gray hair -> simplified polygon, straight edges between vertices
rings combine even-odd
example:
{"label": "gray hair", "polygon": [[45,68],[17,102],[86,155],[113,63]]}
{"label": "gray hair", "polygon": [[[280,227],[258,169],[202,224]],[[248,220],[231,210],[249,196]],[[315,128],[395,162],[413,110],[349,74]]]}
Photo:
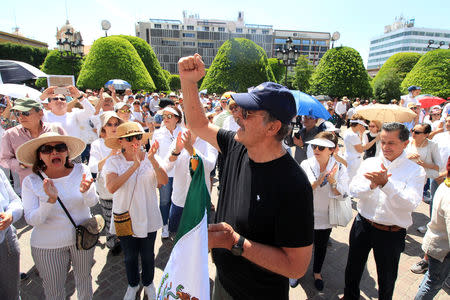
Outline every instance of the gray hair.
{"label": "gray hair", "polygon": [[392,123],[387,123],[383,124],[382,129],[383,130],[387,132],[399,131],[399,136],[398,134],[399,139],[403,142],[408,140],[410,134],[408,128],[403,124],[396,122],[390,122]]}
{"label": "gray hair", "polygon": [[[282,141],[291,131],[291,125],[285,124],[284,123],[280,121],[281,125],[281,126],[275,137],[278,141]],[[269,112],[265,110],[266,114],[264,118],[264,122],[267,124],[269,122],[273,122],[279,120]]]}

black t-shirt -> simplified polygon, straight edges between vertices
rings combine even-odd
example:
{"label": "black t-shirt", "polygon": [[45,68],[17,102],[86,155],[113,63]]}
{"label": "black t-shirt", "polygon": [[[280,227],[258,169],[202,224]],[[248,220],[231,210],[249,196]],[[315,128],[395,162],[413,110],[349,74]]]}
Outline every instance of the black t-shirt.
{"label": "black t-shirt", "polygon": [[[256,163],[249,159],[246,148],[234,140],[235,132],[220,130],[217,136],[217,141],[224,159],[224,167],[220,183],[221,187],[216,218],[216,222],[226,222],[232,226],[234,230],[247,239],[260,243],[277,247],[303,247],[313,244],[313,192],[306,175],[293,158],[288,154],[269,162],[263,163]],[[220,281],[227,292],[235,299],[288,299],[289,286],[287,278],[262,268],[243,257],[234,256],[228,249],[213,249],[212,253]]]}

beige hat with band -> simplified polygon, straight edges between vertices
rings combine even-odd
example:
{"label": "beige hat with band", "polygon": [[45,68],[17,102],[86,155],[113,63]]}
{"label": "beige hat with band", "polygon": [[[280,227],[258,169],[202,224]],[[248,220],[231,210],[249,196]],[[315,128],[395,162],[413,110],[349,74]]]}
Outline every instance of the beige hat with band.
{"label": "beige hat with band", "polygon": [[73,159],[79,156],[85,149],[86,145],[81,139],[74,137],[61,135],[55,132],[49,132],[41,134],[38,138],[28,141],[20,146],[16,151],[16,157],[18,161],[25,165],[32,166],[35,162],[37,158],[37,150],[43,145],[48,143],[59,142],[66,144],[68,148],[69,159]]}
{"label": "beige hat with band", "polygon": [[105,141],[105,145],[110,148],[113,149],[119,149],[122,147],[119,141],[120,138],[124,138],[129,136],[133,136],[141,134],[143,135],[142,139],[140,140],[141,144],[146,144],[150,138],[150,134],[144,131],[143,127],[138,123],[134,122],[125,122],[118,126],[116,130],[116,137],[108,138]]}

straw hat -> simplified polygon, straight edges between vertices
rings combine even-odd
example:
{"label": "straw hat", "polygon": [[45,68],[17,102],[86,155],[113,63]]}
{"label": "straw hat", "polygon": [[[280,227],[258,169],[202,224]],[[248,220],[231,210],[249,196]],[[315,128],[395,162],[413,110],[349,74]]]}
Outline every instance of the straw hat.
{"label": "straw hat", "polygon": [[116,132],[116,137],[108,138],[105,141],[105,145],[110,148],[113,149],[120,149],[121,147],[121,143],[120,145],[119,138],[121,138],[142,134],[143,136],[144,137],[140,140],[141,144],[145,144],[149,139],[150,138],[150,134],[145,132],[141,125],[139,123],[133,122],[125,122],[118,126]]}
{"label": "straw hat", "polygon": [[23,164],[32,166],[35,162],[37,157],[36,152],[40,146],[48,143],[57,142],[61,142],[66,144],[68,148],[69,159],[73,159],[78,156],[85,150],[86,144],[80,139],[75,137],[69,136],[63,136],[58,133],[54,132],[48,132],[42,134],[37,138],[31,140],[23,144],[17,149],[16,154],[17,160]]}

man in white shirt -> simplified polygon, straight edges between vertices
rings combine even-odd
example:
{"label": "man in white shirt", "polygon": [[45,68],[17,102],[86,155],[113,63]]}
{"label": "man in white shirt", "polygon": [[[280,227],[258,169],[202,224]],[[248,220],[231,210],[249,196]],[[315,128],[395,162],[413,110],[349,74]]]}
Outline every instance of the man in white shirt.
{"label": "man in white shirt", "polygon": [[157,93],[153,93],[152,98],[149,103],[149,108],[151,112],[152,116],[154,116],[158,110],[159,108],[159,95]]}
{"label": "man in white shirt", "polygon": [[400,104],[404,107],[407,107],[408,103],[411,103],[420,104],[416,98],[421,92],[421,87],[412,85],[414,86],[412,86],[408,87],[408,95],[405,95],[401,96]]}
{"label": "man in white shirt", "polygon": [[344,299],[359,299],[360,295],[359,285],[367,260],[369,252],[373,249],[378,275],[379,299],[392,299],[397,274],[400,255],[405,246],[406,229],[412,224],[412,213],[422,200],[422,195],[426,174],[423,168],[407,158],[404,151],[409,141],[409,130],[401,123],[387,123],[382,126],[381,137],[381,146],[382,152],[378,157],[369,158],[362,163],[350,186],[351,193],[360,199],[358,205],[358,214],[355,219],[350,233],[348,258],[345,274],[345,282]]}
{"label": "man in white shirt", "polygon": [[338,122],[337,120],[336,128],[340,128],[345,122],[346,117],[347,109],[348,98],[344,96],[342,99],[342,101],[338,101],[336,104],[335,108],[335,112],[339,117]]}

